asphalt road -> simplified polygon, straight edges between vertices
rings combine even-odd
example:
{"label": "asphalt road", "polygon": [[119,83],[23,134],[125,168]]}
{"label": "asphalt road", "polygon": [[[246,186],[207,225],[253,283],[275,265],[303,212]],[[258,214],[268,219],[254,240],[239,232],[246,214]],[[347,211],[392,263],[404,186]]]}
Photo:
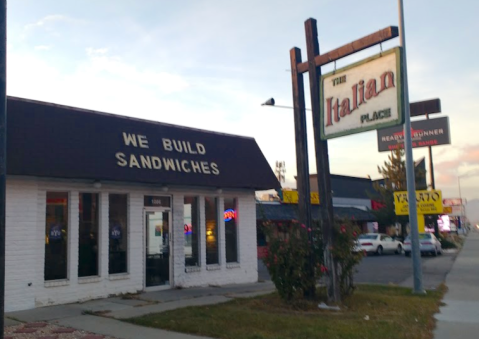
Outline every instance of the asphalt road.
{"label": "asphalt road", "polygon": [[[411,288],[414,286],[413,273],[412,258],[404,255],[387,254],[380,256],[373,255],[365,257],[356,269],[355,278],[355,283],[392,284]],[[446,276],[451,269],[457,254],[456,252],[452,253],[449,252],[437,257],[427,256],[422,256],[423,287],[426,289],[433,289],[440,285],[444,281]],[[261,260],[258,260],[258,266],[259,280],[270,280],[267,270]]]}

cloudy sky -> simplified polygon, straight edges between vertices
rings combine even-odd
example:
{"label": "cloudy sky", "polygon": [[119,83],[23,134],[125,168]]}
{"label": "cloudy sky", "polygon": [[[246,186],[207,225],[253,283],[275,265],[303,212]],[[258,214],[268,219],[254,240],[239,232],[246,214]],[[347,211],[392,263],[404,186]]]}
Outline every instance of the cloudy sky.
{"label": "cloudy sky", "polygon": [[[294,46],[300,47],[306,60],[304,21],[311,17],[317,19],[320,49],[325,52],[391,25],[398,26],[397,0],[290,0],[243,0],[239,1],[199,0],[83,0],[79,1],[37,0],[8,0],[8,95],[44,101],[228,133],[254,137],[273,168],[276,160],[286,161],[286,186],[294,187],[295,152],[292,110],[261,106],[269,97],[274,97],[277,105],[291,106],[292,102],[289,51]],[[443,190],[443,197],[459,197],[459,176],[462,196],[470,200],[479,197],[479,68],[476,59],[479,52],[477,41],[479,3],[475,1],[404,0],[410,96],[411,102],[440,97],[443,112],[435,116],[449,116],[451,129],[451,145],[433,147],[436,187]],[[331,172],[337,174],[378,178],[377,166],[387,159],[387,153],[378,153],[376,131],[329,140]],[[337,69],[379,52],[378,46],[336,62]],[[315,173],[312,125],[309,125],[310,172]],[[427,149],[414,149],[414,159],[427,156]],[[385,50],[399,45],[399,39],[394,39],[381,46]],[[333,70],[333,65],[323,66],[323,73]]]}

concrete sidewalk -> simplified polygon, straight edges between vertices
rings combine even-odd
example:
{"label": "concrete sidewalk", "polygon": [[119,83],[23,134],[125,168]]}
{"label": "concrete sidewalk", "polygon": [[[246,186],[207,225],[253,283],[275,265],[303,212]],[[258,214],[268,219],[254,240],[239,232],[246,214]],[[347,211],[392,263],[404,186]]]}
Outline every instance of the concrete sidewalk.
{"label": "concrete sidewalk", "polygon": [[461,251],[457,257],[452,269],[446,278],[446,284],[448,291],[443,300],[446,305],[440,308],[440,313],[436,314],[437,324],[434,334],[434,339],[474,339],[479,337],[479,232],[472,230],[469,234]]}
{"label": "concrete sidewalk", "polygon": [[[113,337],[120,339],[155,339],[159,338],[184,339],[205,339],[205,337],[194,336],[185,334],[138,326],[120,321],[119,319],[128,319],[151,313],[156,313],[186,307],[216,304],[229,301],[234,298],[249,297],[270,293],[274,290],[274,285],[270,282],[261,283],[185,289],[171,289],[160,291],[143,293],[129,298],[114,297],[73,304],[52,306],[10,313],[6,314],[6,324],[15,324],[15,320],[26,323],[39,322],[46,322]],[[94,316],[95,312],[105,317]]]}

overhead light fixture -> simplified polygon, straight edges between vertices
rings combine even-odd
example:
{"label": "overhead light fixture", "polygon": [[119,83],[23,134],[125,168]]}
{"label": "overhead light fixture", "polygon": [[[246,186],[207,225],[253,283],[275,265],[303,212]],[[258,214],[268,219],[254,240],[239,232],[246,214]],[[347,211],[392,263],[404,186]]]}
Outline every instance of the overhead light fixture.
{"label": "overhead light fixture", "polygon": [[163,192],[168,192],[169,189],[167,185],[163,185],[161,189]]}
{"label": "overhead light fixture", "polygon": [[260,105],[265,106],[263,105],[269,106],[273,106],[275,105],[275,101],[274,98],[271,98],[269,99],[262,104]]}
{"label": "overhead light fixture", "polygon": [[216,191],[217,194],[220,194],[224,191],[220,188],[218,188]]}
{"label": "overhead light fixture", "polygon": [[102,185],[100,181],[99,180],[95,180],[93,184],[93,187],[98,189],[101,188]]}

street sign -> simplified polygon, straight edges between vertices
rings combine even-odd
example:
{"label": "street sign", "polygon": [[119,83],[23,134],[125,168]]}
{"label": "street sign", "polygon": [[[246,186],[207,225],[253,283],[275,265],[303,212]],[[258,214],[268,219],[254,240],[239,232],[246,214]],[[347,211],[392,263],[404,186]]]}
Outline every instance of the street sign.
{"label": "street sign", "polygon": [[[298,191],[283,191],[283,203],[292,204],[298,204],[299,197],[298,196]],[[312,192],[310,193],[311,199],[311,204],[318,205],[319,205],[319,196],[318,192]]]}
{"label": "street sign", "polygon": [[443,213],[446,214],[452,214],[453,212],[453,207],[451,206],[443,206]]}
{"label": "street sign", "polygon": [[446,206],[462,206],[462,199],[460,198],[446,198],[444,199],[443,200],[443,205]]}
{"label": "street sign", "polygon": [[321,77],[321,97],[320,101],[321,107],[321,139],[327,139],[382,128],[399,125],[404,122],[402,89],[402,49],[397,47],[341,69],[337,70]]}
{"label": "street sign", "polygon": [[[449,122],[448,117],[441,117],[441,118],[421,120],[411,122],[412,147],[414,148],[432,146],[450,144]],[[378,129],[377,134],[379,152],[393,150],[399,147],[404,148],[404,131],[403,126],[395,126],[383,129]]]}
{"label": "street sign", "polygon": [[[416,193],[416,199],[417,213],[421,215],[426,214],[438,214],[443,213],[442,194],[441,190],[433,190],[429,191],[425,190],[417,190]],[[394,192],[394,197],[395,209],[396,215],[409,215],[409,210],[408,195],[407,191],[400,191],[398,192]]]}

